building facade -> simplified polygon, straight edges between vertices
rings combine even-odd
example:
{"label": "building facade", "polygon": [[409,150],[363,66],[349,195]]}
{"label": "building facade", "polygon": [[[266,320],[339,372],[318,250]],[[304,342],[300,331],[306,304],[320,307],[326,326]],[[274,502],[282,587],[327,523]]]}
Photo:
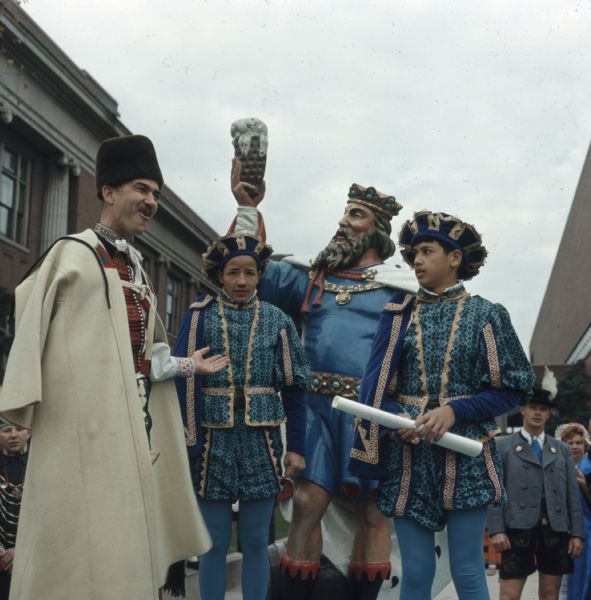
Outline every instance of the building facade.
{"label": "building facade", "polygon": [[[94,182],[94,161],[99,144],[106,138],[131,133],[120,120],[116,101],[86,72],[78,68],[13,0],[0,2],[0,286],[11,294],[35,260],[58,237],[94,226],[100,210]],[[165,184],[157,214],[149,229],[135,244],[145,258],[145,268],[153,282],[158,296],[158,309],[173,342],[183,312],[194,296],[212,288],[201,272],[201,254],[218,234]],[[10,333],[10,323],[5,320],[0,325],[0,335]],[[6,357],[0,357],[1,371]]]}
{"label": "building facade", "polygon": [[530,357],[533,365],[571,365],[581,360],[586,362],[587,372],[591,372],[591,278],[587,269],[587,261],[591,251],[591,147],[587,154],[544,297],[530,344]]}

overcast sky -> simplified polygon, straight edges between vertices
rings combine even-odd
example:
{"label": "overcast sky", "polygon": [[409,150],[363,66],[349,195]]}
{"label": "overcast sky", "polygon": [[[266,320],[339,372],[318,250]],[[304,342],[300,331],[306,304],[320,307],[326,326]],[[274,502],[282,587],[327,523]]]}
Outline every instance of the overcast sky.
{"label": "overcast sky", "polygon": [[402,221],[422,208],[453,213],[476,225],[489,249],[489,261],[468,289],[507,306],[525,347],[529,341],[591,137],[591,2],[566,0],[505,1],[361,0],[308,1],[250,0],[104,0],[94,3],[75,0],[27,0],[23,7],[80,68],[87,70],[119,103],[121,119],[133,132],[146,134],[154,141],[166,182],[219,232],[225,232],[234,210],[228,183],[231,156],[230,123],[240,117],[257,116],[268,124],[267,196],[261,208],[267,220],[268,240],[279,253],[316,253],[335,232],[350,183],[356,182],[395,195],[404,208],[393,227],[397,235]]}

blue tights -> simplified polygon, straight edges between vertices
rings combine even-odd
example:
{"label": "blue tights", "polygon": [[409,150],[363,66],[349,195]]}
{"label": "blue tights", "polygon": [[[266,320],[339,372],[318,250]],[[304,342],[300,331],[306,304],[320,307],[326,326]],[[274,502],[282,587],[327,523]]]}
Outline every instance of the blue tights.
{"label": "blue tights", "polygon": [[[489,600],[489,596],[484,568],[483,549],[483,538],[486,515],[486,506],[474,509],[451,511],[447,512],[447,527],[450,568],[453,580],[459,600]],[[430,600],[432,583],[434,578],[436,566],[436,557],[434,549],[434,533],[412,520],[403,518],[393,518],[401,554],[402,574],[400,600]]]}
{"label": "blue tights", "polygon": [[[241,501],[238,523],[238,534],[243,554],[242,575],[242,591],[244,600],[260,600],[266,598],[269,576],[268,543],[270,521],[275,502],[275,496],[265,499],[250,501]],[[205,554],[200,557],[199,570],[199,582],[201,597],[210,600],[224,600],[226,584],[226,557],[231,538],[232,518],[231,503],[205,501],[198,498],[198,503],[212,539],[212,548]]]}

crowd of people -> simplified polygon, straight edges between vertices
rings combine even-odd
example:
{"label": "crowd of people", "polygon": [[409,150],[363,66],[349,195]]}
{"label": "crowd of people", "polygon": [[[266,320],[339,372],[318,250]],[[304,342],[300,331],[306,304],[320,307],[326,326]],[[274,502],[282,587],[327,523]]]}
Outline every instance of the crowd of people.
{"label": "crowd of people", "polygon": [[[403,209],[392,195],[352,184],[335,235],[317,256],[272,261],[260,205],[266,190],[242,181],[240,161],[233,162],[231,182],[238,210],[228,234],[213,242],[203,256],[204,273],[219,292],[200,296],[188,307],[172,350],[156,309],[156,296],[133,242],[155,215],[163,179],[151,141],[138,135],[105,140],[96,155],[96,192],[101,204],[99,223],[91,230],[58,239],[34,266],[16,292],[16,334],[0,398],[0,597],[14,600],[159,599],[163,586],[181,594],[185,559],[198,554],[201,598],[223,599],[234,503],[239,502],[238,529],[243,556],[242,589],[245,600],[266,599],[269,577],[267,545],[276,496],[286,480],[295,480],[291,524],[281,570],[284,599],[313,599],[323,550],[321,522],[333,500],[350,505],[358,524],[350,533],[349,594],[354,600],[375,600],[390,576],[394,534],[401,555],[401,600],[429,600],[436,571],[435,533],[446,529],[451,576],[460,600],[483,600],[489,598],[482,553],[485,525],[502,557],[499,594],[503,600],[520,599],[526,578],[538,569],[541,599],[591,600],[591,458],[589,432],[579,423],[564,423],[553,437],[543,430],[556,404],[552,392],[537,382],[505,308],[467,291],[465,284],[479,274],[488,254],[476,227],[444,212],[419,211],[403,224],[399,237],[400,253],[415,273],[383,263],[395,253],[391,220]],[[331,407],[334,394],[414,420],[413,427],[395,431]],[[439,445],[446,432],[480,442],[483,449],[475,457]],[[500,437],[495,418],[518,408],[524,418],[521,431]]]}

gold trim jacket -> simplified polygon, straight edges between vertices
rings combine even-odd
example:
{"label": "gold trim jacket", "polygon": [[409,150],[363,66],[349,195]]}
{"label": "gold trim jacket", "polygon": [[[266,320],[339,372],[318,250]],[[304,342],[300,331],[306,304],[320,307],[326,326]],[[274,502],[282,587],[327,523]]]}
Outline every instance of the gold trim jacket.
{"label": "gold trim jacket", "polygon": [[237,397],[244,397],[245,421],[248,426],[277,426],[286,421],[286,412],[279,393],[283,388],[296,387],[305,389],[309,374],[309,365],[292,320],[279,309],[256,298],[245,304],[234,304],[224,297],[204,296],[193,303],[183,320],[174,352],[175,356],[190,356],[197,349],[209,345],[211,355],[222,354],[230,357],[230,366],[221,372],[208,376],[176,381],[185,428],[186,442],[190,452],[192,448],[198,451],[200,444],[200,427],[213,428],[232,428],[234,424]]}
{"label": "gold trim jacket", "polygon": [[[394,413],[407,412],[414,420],[427,409],[451,403],[456,415],[456,424],[450,431],[485,442],[498,432],[493,416],[511,409],[512,400],[526,397],[533,383],[533,373],[513,328],[507,311],[500,304],[494,304],[478,296],[471,296],[460,286],[440,296],[431,296],[421,291],[412,305],[409,297],[395,296],[385,307],[361,388],[362,402]],[[352,470],[359,472],[374,471],[375,476],[380,476],[382,458],[379,427],[362,422],[358,424],[356,444],[352,452]]]}

